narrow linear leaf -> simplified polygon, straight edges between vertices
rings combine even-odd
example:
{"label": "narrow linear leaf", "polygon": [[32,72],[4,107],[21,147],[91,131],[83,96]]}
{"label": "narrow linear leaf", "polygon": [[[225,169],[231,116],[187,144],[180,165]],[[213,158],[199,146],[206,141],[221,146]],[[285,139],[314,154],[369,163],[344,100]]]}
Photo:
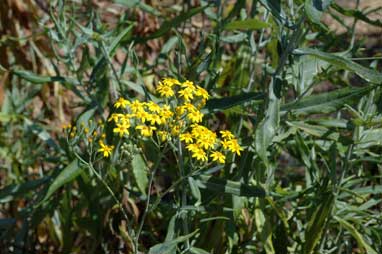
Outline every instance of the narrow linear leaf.
{"label": "narrow linear leaf", "polygon": [[305,232],[305,238],[304,249],[303,253],[309,254],[313,253],[322,236],[325,225],[330,216],[334,202],[334,197],[332,193],[327,194],[322,196],[320,204],[314,211],[308,223],[307,228]]}
{"label": "narrow linear leaf", "polygon": [[354,17],[355,18],[363,21],[369,24],[376,26],[382,27],[382,20],[380,19],[372,20],[368,18],[368,16],[363,13],[362,12],[362,11],[355,9],[346,9],[335,3],[332,4],[333,9],[334,9],[343,15],[350,17]]}
{"label": "narrow linear leaf", "polygon": [[150,248],[148,254],[168,254],[173,253],[173,252],[177,245],[178,244],[185,241],[189,239],[193,236],[199,231],[197,230],[187,235],[178,237],[173,240],[158,244]]}
{"label": "narrow linear leaf", "polygon": [[262,100],[265,98],[264,97],[263,93],[249,92],[251,93],[244,93],[237,95],[229,97],[222,98],[216,99],[212,99],[207,102],[205,106],[202,110],[203,113],[210,113],[224,110],[235,106],[240,105],[246,102],[258,100]]}
{"label": "narrow linear leaf", "polygon": [[266,194],[264,188],[257,186],[253,186],[247,185],[242,183],[210,176],[200,175],[198,181],[200,188],[219,192],[238,196],[255,197],[265,197]]}
{"label": "narrow linear leaf", "polygon": [[294,54],[305,55],[311,55],[328,62],[333,65],[340,69],[349,70],[347,71],[354,72],[362,78],[373,83],[378,84],[382,84],[382,73],[372,69],[367,68],[348,59],[344,57],[337,55],[333,53],[329,53],[323,52],[319,50],[307,48],[301,48],[294,50]]}
{"label": "narrow linear leaf", "polygon": [[266,28],[269,26],[268,24],[260,20],[256,19],[248,19],[244,20],[241,20],[233,21],[225,25],[224,29],[229,31],[234,30],[257,30],[261,29]]}
{"label": "narrow linear leaf", "polygon": [[361,234],[353,225],[346,221],[336,216],[335,215],[335,220],[339,222],[341,226],[345,228],[356,240],[359,246],[360,247],[364,248],[368,254],[377,254],[377,253],[365,240]]}
{"label": "narrow linear leaf", "polygon": [[9,185],[4,188],[0,190],[0,203],[3,203],[11,201],[19,197],[25,197],[26,193],[30,191],[34,190],[41,186],[49,180],[49,178],[47,177],[43,177],[43,178],[35,180],[28,181],[24,183],[20,184],[15,184]]}
{"label": "narrow linear leaf", "polygon": [[147,37],[143,38],[136,38],[136,41],[141,42],[141,41],[145,41],[160,37],[170,31],[173,27],[177,27],[183,22],[187,20],[193,16],[201,12],[209,6],[207,5],[205,6],[197,7],[192,9],[187,12],[182,13],[178,16],[169,21],[165,21],[158,30]]}
{"label": "narrow linear leaf", "polygon": [[285,104],[281,108],[281,113],[292,112],[290,113],[298,114],[325,113],[329,113],[341,108],[346,104],[350,104],[353,102],[359,100],[363,96],[367,94],[372,90],[375,89],[375,86],[369,86],[361,88],[345,88],[321,94],[315,95],[306,96],[299,100]]}

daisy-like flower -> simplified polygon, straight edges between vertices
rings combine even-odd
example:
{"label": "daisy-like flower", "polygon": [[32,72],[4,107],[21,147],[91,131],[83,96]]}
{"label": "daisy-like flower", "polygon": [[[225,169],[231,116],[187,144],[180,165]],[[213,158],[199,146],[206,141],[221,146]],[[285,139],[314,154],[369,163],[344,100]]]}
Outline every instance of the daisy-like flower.
{"label": "daisy-like flower", "polygon": [[197,88],[195,92],[195,95],[203,98],[204,100],[208,100],[209,96],[208,92],[205,89],[201,87],[197,86]]}
{"label": "daisy-like flower", "polygon": [[186,144],[193,143],[193,141],[192,134],[190,133],[181,133],[179,137],[182,142],[183,140]]}
{"label": "daisy-like flower", "polygon": [[235,153],[240,156],[240,153],[243,149],[238,143],[236,139],[233,139],[228,141],[228,149],[233,153]]}
{"label": "daisy-like flower", "polygon": [[130,124],[127,122],[123,122],[121,123],[117,123],[117,125],[113,130],[114,133],[118,133],[120,137],[124,136],[125,134],[128,135],[129,133]]}
{"label": "daisy-like flower", "polygon": [[222,138],[230,140],[234,138],[234,135],[228,130],[223,130],[221,131],[220,132],[220,133],[222,137]]}
{"label": "daisy-like flower", "polygon": [[189,87],[187,87],[179,91],[178,92],[178,93],[185,101],[189,101],[194,98],[193,95],[194,89]]}
{"label": "daisy-like flower", "polygon": [[203,149],[199,148],[192,150],[192,157],[195,158],[200,161],[204,162],[208,160],[208,158],[205,151]]}
{"label": "daisy-like flower", "polygon": [[130,103],[129,101],[121,97],[115,102],[114,107],[117,108],[126,108],[126,105],[127,107]]}
{"label": "daisy-like flower", "polygon": [[170,88],[172,87],[163,83],[159,82],[159,84],[156,90],[157,90],[157,91],[161,97],[165,97],[166,98],[174,96],[175,94],[172,88]]}
{"label": "daisy-like flower", "polygon": [[193,111],[187,114],[187,118],[193,123],[198,123],[202,121],[203,115],[200,111],[196,110]]}
{"label": "daisy-like flower", "polygon": [[156,127],[152,126],[143,125],[139,125],[134,129],[139,130],[140,130],[141,135],[147,137],[151,137],[153,135],[153,131],[156,130]]}
{"label": "daisy-like flower", "polygon": [[211,153],[210,157],[211,157],[213,161],[217,161],[219,163],[224,164],[225,162],[225,157],[222,153],[218,151],[215,151]]}
{"label": "daisy-like flower", "polygon": [[114,146],[109,146],[104,144],[102,140],[100,142],[99,140],[100,149],[99,147],[98,152],[104,153],[103,154],[104,157],[108,157],[110,156],[112,151],[114,148]]}

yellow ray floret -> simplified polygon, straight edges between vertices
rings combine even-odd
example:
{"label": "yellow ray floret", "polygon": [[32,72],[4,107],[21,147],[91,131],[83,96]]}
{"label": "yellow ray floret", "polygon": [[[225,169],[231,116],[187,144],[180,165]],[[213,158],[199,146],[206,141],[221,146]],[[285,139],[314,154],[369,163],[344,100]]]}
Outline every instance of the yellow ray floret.
{"label": "yellow ray floret", "polygon": [[98,152],[104,153],[103,154],[104,157],[108,157],[110,156],[112,151],[114,148],[114,146],[109,146],[104,144],[103,141],[99,141],[100,149],[99,147]]}
{"label": "yellow ray floret", "polygon": [[216,161],[222,164],[226,163],[225,162],[225,157],[222,153],[218,151],[215,151],[211,153],[210,157],[211,157],[213,161]]}
{"label": "yellow ray floret", "polygon": [[130,103],[129,101],[121,97],[122,98],[120,98],[115,102],[114,107],[117,108],[126,108],[126,105],[127,107]]}

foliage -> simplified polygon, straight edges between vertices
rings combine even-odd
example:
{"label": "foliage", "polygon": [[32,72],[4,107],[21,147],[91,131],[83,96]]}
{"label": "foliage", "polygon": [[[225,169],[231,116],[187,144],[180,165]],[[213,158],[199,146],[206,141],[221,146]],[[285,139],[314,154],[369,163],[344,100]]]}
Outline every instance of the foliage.
{"label": "foliage", "polygon": [[[178,1],[168,6],[166,1],[79,1],[17,1],[6,0],[0,7],[1,26],[0,55],[1,72],[0,153],[1,166],[0,175],[0,248],[6,253],[316,253],[382,253],[382,178],[382,110],[380,58],[372,49],[364,50],[365,40],[357,36],[356,23],[361,22],[381,29],[381,23],[370,16],[380,10],[363,10],[346,8],[333,1],[278,1],[274,0],[232,1]],[[325,21],[329,16],[338,21],[346,16],[353,22],[351,27],[340,21],[346,33],[338,35]]]}

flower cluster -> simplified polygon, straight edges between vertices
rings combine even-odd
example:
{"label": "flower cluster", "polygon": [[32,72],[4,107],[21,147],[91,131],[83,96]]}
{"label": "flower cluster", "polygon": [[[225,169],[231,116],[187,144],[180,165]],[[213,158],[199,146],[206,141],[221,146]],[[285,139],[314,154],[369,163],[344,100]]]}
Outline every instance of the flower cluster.
{"label": "flower cluster", "polygon": [[[225,163],[225,152],[231,152],[239,155],[242,150],[237,140],[229,130],[220,131],[219,138],[217,134],[201,124],[204,115],[200,110],[205,104],[209,97],[208,91],[190,81],[181,82],[175,79],[170,78],[166,78],[157,85],[157,91],[161,99],[156,103],[152,101],[146,102],[141,102],[137,100],[131,101],[124,98],[119,98],[114,105],[117,111],[110,116],[108,121],[114,123],[113,132],[121,138],[131,136],[143,138],[151,138],[155,139],[159,142],[171,142],[174,144],[178,140],[184,143],[187,150],[191,153],[191,157],[202,163],[208,162],[209,158],[214,162]],[[111,150],[101,147],[99,151],[108,156]]]}

